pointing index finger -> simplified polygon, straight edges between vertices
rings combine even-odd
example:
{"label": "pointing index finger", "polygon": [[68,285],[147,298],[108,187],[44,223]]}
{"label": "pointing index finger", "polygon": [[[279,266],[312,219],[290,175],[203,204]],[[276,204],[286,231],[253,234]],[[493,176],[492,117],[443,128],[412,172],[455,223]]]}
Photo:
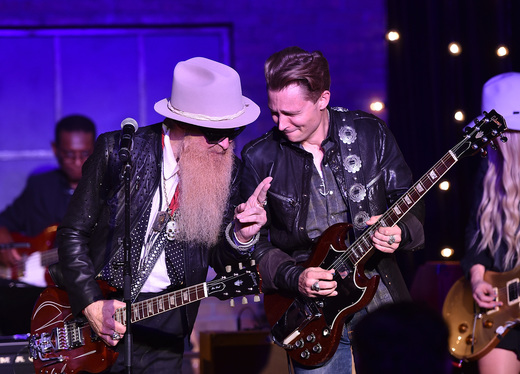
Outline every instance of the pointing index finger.
{"label": "pointing index finger", "polygon": [[265,201],[267,196],[267,192],[271,185],[272,177],[266,177],[265,179],[260,182],[251,196],[250,199],[253,199],[260,204],[261,204]]}

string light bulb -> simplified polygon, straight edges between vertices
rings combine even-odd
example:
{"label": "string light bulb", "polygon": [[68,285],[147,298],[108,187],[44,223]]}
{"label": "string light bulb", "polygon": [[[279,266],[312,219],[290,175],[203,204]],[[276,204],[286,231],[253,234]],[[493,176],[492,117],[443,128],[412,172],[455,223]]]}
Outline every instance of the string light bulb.
{"label": "string light bulb", "polygon": [[508,55],[509,53],[509,51],[507,47],[502,45],[498,47],[496,52],[497,56],[502,57],[504,57]]}
{"label": "string light bulb", "polygon": [[370,104],[370,110],[377,112],[379,112],[383,110],[384,108],[384,103],[380,101],[375,101],[371,103]]}
{"label": "string light bulb", "polygon": [[389,30],[386,35],[386,39],[391,42],[394,42],[400,39],[400,35],[398,31],[394,30]]}
{"label": "string light bulb", "polygon": [[456,111],[454,115],[454,119],[459,122],[461,122],[465,120],[465,116],[463,111],[459,110],[457,111]]}
{"label": "string light bulb", "polygon": [[438,186],[440,190],[445,191],[449,190],[450,186],[450,182],[446,180],[444,181],[440,182]]}
{"label": "string light bulb", "polygon": [[454,254],[454,250],[452,248],[446,247],[442,249],[440,253],[442,257],[447,258],[449,258],[453,256]]}
{"label": "string light bulb", "polygon": [[448,48],[450,53],[455,56],[460,55],[461,51],[462,52],[460,44],[456,42],[453,42],[449,44]]}

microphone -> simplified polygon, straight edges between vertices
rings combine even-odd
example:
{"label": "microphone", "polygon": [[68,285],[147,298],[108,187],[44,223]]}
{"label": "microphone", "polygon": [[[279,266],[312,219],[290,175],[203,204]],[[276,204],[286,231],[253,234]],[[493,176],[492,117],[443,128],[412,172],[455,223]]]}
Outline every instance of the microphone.
{"label": "microphone", "polygon": [[133,134],[138,130],[138,125],[136,121],[132,118],[127,118],[122,121],[121,126],[122,130],[122,134],[120,142],[120,148],[118,153],[119,159],[123,162],[127,162],[130,158],[130,152],[132,148],[133,142]]}

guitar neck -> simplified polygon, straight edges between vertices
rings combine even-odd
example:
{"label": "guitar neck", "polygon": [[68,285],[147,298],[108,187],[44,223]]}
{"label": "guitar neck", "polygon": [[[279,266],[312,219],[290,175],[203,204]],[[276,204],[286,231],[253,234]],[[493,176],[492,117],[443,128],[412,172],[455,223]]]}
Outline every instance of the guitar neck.
{"label": "guitar neck", "polygon": [[454,152],[450,150],[425,174],[403,195],[381,216],[377,223],[373,225],[358,238],[341,257],[347,256],[353,264],[358,264],[366,256],[370,254],[373,247],[371,239],[374,232],[381,227],[390,227],[396,225],[401,218],[421,199],[458,160]]}
{"label": "guitar neck", "polygon": [[[131,307],[131,324],[183,306],[203,299],[208,297],[207,287],[207,283],[205,282],[184,289],[175,291],[135,303]],[[126,326],[126,307],[123,308],[117,309],[114,315],[114,319]]]}
{"label": "guitar neck", "polygon": [[59,258],[58,257],[58,253],[57,248],[53,248],[48,250],[41,252],[41,264],[43,267],[47,267],[53,264],[58,262]]}
{"label": "guitar neck", "polygon": [[[248,295],[260,292],[259,286],[260,280],[253,259],[250,266],[243,267],[239,262],[239,270],[232,271],[232,267],[227,265],[225,275],[219,274],[212,280],[195,285],[179,290],[164,294],[132,304],[131,309],[131,323],[137,322],[188,304],[199,301],[210,296],[216,297],[222,300],[230,299],[236,296],[241,296]],[[114,315],[114,319],[122,324],[126,325],[126,306],[117,310]]]}

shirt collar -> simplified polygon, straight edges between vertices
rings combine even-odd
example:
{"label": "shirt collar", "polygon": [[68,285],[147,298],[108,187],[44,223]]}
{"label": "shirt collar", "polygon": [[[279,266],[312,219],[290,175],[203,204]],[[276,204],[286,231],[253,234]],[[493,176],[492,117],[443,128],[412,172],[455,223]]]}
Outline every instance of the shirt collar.
{"label": "shirt collar", "polygon": [[165,180],[172,178],[178,171],[178,163],[172,149],[170,139],[170,128],[163,124],[164,143],[163,154],[163,176]]}

